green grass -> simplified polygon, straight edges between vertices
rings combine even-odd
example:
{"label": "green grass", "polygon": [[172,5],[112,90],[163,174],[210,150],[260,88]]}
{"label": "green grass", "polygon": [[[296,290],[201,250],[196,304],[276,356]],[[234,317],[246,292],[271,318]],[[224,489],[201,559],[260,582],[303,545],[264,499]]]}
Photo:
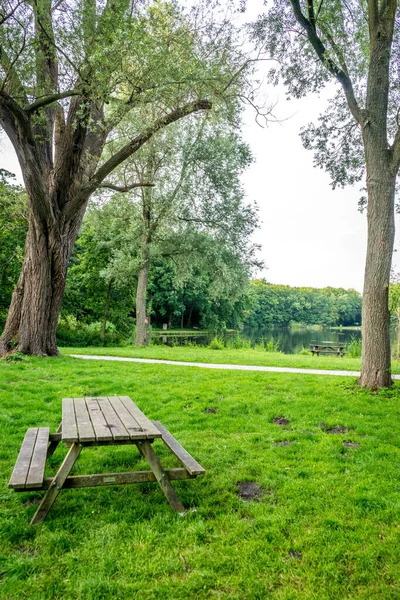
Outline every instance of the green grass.
{"label": "green grass", "polygon": [[[400,595],[400,425],[399,384],[375,394],[358,388],[352,378],[252,372],[214,371],[164,365],[96,362],[62,357],[58,359],[33,359],[19,363],[0,362],[0,424],[2,433],[0,451],[1,492],[0,551],[0,600],[78,600],[159,600],[253,600],[398,599]],[[42,493],[15,493],[6,488],[26,427],[50,425],[54,432],[60,418],[62,396],[130,395],[150,418],[161,420],[207,470],[205,477],[173,484],[186,506],[197,509],[182,519],[172,512],[156,484],[62,491],[45,523],[33,527],[28,524],[37,506],[29,503]],[[100,472],[145,468],[134,447],[84,449],[78,462],[77,473]],[[244,502],[237,494],[237,482],[254,480],[266,490],[260,502]],[[326,434],[320,423],[330,426],[343,425],[353,429],[342,435]],[[176,465],[158,441],[158,450],[167,467]],[[275,416],[284,416],[292,422],[286,428],[272,423]],[[66,451],[60,446],[50,463],[53,470]],[[178,358],[192,360],[191,349],[182,349]],[[214,351],[215,357],[227,363],[225,351]],[[343,441],[361,444],[358,448],[345,448]],[[216,414],[203,413],[208,406],[216,408]],[[275,445],[282,441],[292,442],[289,446]]]}
{"label": "green grass", "polygon": [[343,357],[320,356],[284,354],[279,352],[267,352],[262,349],[228,349],[216,350],[203,347],[171,347],[160,345],[137,348],[133,346],[121,347],[96,347],[74,348],[59,348],[63,354],[86,354],[146,358],[151,358],[182,361],[269,366],[290,367],[317,369],[332,369],[358,371],[362,361],[358,358],[354,359]]}

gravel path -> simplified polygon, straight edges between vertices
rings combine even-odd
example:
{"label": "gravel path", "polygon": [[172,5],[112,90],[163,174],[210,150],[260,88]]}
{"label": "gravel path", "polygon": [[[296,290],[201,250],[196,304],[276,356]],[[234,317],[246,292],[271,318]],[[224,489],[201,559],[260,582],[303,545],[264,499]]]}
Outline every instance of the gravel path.
{"label": "gravel path", "polygon": [[[328,375],[341,376],[358,377],[361,373],[354,371],[324,370],[278,367],[262,366],[227,364],[219,364],[195,362],[176,361],[156,359],[134,358],[110,356],[70,354],[72,357],[89,360],[101,360],[127,362],[184,366],[213,369],[253,371],[305,374],[314,375]],[[400,379],[400,375],[392,375],[392,379]]]}

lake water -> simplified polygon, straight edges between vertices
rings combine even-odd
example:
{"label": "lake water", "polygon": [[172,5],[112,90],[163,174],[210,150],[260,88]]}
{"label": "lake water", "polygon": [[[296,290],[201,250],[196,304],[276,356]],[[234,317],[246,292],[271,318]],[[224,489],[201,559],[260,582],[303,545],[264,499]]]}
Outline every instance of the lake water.
{"label": "lake water", "polygon": [[[335,345],[341,344],[345,345],[353,339],[361,339],[361,329],[348,329],[342,330],[327,328],[313,328],[312,327],[295,329],[287,328],[264,329],[254,328],[246,329],[237,334],[227,333],[217,336],[226,340],[232,340],[239,337],[245,340],[249,340],[252,347],[262,341],[266,342],[271,341],[278,345],[280,351],[287,354],[294,354],[300,352],[303,347],[309,350],[310,344],[317,342],[331,342]],[[177,345],[185,345],[189,343],[194,343],[204,346],[209,344],[211,340],[215,337],[214,334],[172,335],[152,336],[152,343],[158,344]],[[393,329],[391,333],[392,339],[392,344],[394,344],[396,339],[396,333]]]}

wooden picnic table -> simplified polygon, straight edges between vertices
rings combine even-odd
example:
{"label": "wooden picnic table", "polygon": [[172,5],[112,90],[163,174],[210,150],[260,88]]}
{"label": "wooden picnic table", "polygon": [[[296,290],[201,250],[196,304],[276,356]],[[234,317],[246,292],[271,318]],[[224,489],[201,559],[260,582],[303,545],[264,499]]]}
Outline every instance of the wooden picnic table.
{"label": "wooden picnic table", "polygon": [[320,353],[321,354],[334,354],[338,356],[344,356],[345,352],[344,351],[345,346],[340,344],[338,345],[333,342],[326,341],[328,342],[322,342],[314,343],[310,344],[310,348],[312,355],[316,354],[318,357]]}
{"label": "wooden picnic table", "polygon": [[[62,400],[62,421],[56,433],[51,434],[48,427],[28,429],[21,447],[19,455],[8,485],[16,491],[45,490],[46,492],[31,522],[33,524],[44,520],[57,497],[61,489],[152,482],[158,482],[171,507],[179,513],[184,513],[185,509],[170,482],[172,480],[194,478],[206,471],[177,441],[160,422],[150,420],[128,396],[115,397],[87,398],[66,398]],[[126,445],[135,445],[150,466],[150,470],[84,475],[69,475],[83,447]],[[182,467],[169,469],[164,469],[152,446],[153,441],[159,437],[181,463]],[[60,442],[67,444],[68,452],[54,477],[43,477],[47,458],[52,455]]]}

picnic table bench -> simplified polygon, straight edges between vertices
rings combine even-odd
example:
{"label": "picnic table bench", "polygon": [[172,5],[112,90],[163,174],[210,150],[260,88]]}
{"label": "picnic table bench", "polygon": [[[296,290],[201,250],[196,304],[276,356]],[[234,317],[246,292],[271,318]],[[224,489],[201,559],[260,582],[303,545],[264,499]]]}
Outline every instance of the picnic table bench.
{"label": "picnic table bench", "polygon": [[332,342],[319,342],[310,344],[310,348],[313,356],[315,353],[318,357],[320,353],[321,354],[334,354],[338,356],[344,356],[345,354],[344,350],[345,346],[343,345],[337,345]]}
{"label": "picnic table bench", "polygon": [[[47,491],[30,523],[34,524],[44,520],[57,497],[61,489],[152,482],[158,482],[170,505],[176,512],[185,513],[185,508],[169,481],[194,478],[205,472],[204,468],[187,452],[160,422],[150,420],[128,396],[115,397],[89,398],[65,398],[62,402],[62,422],[55,433],[50,433],[49,427],[31,428],[27,430],[13,471],[8,486],[16,491]],[[112,446],[134,444],[150,466],[150,470],[83,475],[69,475],[83,448],[94,446]],[[155,439],[161,439],[183,466],[177,468],[164,469],[152,446]],[[53,454],[60,442],[67,444],[68,452],[54,477],[44,477],[47,458]]]}

